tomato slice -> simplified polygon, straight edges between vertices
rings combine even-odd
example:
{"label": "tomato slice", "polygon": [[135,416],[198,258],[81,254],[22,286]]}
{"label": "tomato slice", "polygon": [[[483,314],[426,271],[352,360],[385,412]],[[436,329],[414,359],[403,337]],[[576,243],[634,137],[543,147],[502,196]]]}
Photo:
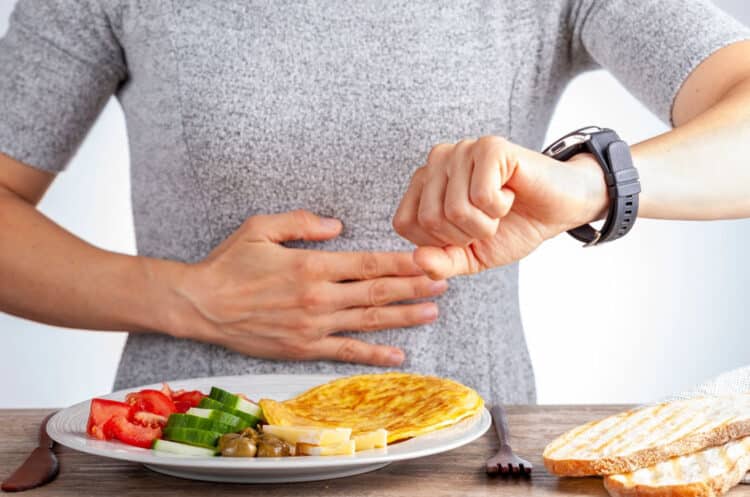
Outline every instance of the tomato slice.
{"label": "tomato slice", "polygon": [[134,412],[144,411],[166,417],[173,413],[177,412],[174,402],[161,391],[146,389],[139,392],[127,394],[125,402],[134,408]]}
{"label": "tomato slice", "polygon": [[185,412],[191,407],[198,407],[198,406],[203,398],[207,396],[197,390],[193,391],[184,391],[173,396],[172,399],[174,401],[177,408],[178,412]]}
{"label": "tomato slice", "polygon": [[120,441],[129,445],[145,448],[150,448],[154,440],[160,438],[162,433],[161,427],[152,427],[144,426],[131,422],[123,415],[115,415],[104,424],[103,431]]}
{"label": "tomato slice", "polygon": [[112,438],[106,434],[103,428],[106,422],[113,417],[117,415],[127,416],[130,410],[131,406],[125,403],[106,399],[98,399],[96,398],[91,400],[90,413],[87,424],[87,433],[97,439],[104,440]]}
{"label": "tomato slice", "polygon": [[138,411],[136,406],[132,406],[127,416],[127,419],[132,422],[143,426],[152,427],[164,427],[167,422],[167,417],[145,411]]}

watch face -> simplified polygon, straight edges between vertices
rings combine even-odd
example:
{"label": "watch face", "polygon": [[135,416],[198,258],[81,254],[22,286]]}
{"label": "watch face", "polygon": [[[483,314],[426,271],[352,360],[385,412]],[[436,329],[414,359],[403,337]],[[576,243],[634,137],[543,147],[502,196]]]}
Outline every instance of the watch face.
{"label": "watch face", "polygon": [[554,142],[541,153],[550,156],[559,160],[566,160],[579,151],[582,146],[590,139],[592,134],[602,132],[601,128],[594,126],[589,126],[575,131],[565,136]]}

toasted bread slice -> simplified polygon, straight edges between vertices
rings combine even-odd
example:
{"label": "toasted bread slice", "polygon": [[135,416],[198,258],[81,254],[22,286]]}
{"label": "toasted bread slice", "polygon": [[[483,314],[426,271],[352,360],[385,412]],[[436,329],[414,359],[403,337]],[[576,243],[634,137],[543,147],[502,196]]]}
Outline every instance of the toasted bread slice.
{"label": "toasted bread slice", "polygon": [[655,465],[629,473],[609,476],[605,478],[604,485],[612,497],[715,497],[723,494],[738,483],[750,468],[750,436],[718,447],[714,447],[695,453],[673,458]]}
{"label": "toasted bread slice", "polygon": [[606,475],[631,472],[674,457],[692,453],[750,435],[750,393],[718,397],[709,397],[665,403],[633,410],[580,426],[562,435],[548,445],[543,454],[545,466],[554,474],[564,476]]}

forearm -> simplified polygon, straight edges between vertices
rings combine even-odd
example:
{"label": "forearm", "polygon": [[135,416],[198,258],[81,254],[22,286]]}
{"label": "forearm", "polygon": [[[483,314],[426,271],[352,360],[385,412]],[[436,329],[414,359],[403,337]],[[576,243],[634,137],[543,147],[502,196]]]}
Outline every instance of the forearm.
{"label": "forearm", "polygon": [[180,277],[183,266],[179,263],[118,254],[99,249],[70,234],[37,211],[31,204],[7,190],[0,189],[0,266],[0,310],[25,318],[60,326],[101,330],[145,331],[152,330],[176,333],[177,316],[183,308],[179,298],[171,290],[172,283]]}
{"label": "forearm", "polygon": [[639,213],[640,217],[687,220],[720,219],[750,217],[750,80],[736,86],[712,107],[686,123],[666,133],[632,146],[633,160],[640,173],[642,188]]}

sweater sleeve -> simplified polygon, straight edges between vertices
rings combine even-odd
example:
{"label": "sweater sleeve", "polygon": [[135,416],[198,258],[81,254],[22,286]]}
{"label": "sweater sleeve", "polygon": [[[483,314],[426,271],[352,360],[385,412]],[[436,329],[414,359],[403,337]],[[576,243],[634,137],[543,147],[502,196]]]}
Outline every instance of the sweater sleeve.
{"label": "sweater sleeve", "polygon": [[111,28],[109,20],[97,0],[19,0],[11,16],[8,32],[0,41],[0,144],[0,152],[31,166],[54,173],[64,169],[109,98],[126,78],[126,69],[122,50]]}
{"label": "sweater sleeve", "polygon": [[714,52],[735,42],[750,38],[750,30],[707,0],[575,0],[570,19],[573,31],[573,46],[572,55],[578,65],[598,65],[608,70],[633,94],[666,123],[670,123],[673,102],[682,84],[696,67]]}

